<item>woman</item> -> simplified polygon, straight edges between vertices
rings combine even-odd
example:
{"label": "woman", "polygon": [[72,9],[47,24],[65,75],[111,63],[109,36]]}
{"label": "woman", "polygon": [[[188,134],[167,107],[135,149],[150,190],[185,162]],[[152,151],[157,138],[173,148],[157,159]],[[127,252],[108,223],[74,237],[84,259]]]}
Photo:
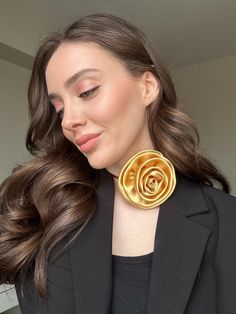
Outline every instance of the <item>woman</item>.
{"label": "woman", "polygon": [[[36,56],[28,92],[31,122],[27,133],[27,148],[34,156],[33,160],[15,169],[12,174],[1,186],[0,255],[0,270],[1,282],[15,283],[22,313],[58,313],[102,314],[107,313],[189,314],[234,313],[236,309],[236,256],[235,252],[236,234],[236,199],[228,195],[229,187],[227,181],[211,162],[198,153],[198,134],[193,122],[179,109],[173,84],[150,40],[138,29],[122,19],[108,14],[95,14],[79,19],[62,33],[55,33],[45,39]],[[213,183],[218,183],[224,192],[213,187]]]}

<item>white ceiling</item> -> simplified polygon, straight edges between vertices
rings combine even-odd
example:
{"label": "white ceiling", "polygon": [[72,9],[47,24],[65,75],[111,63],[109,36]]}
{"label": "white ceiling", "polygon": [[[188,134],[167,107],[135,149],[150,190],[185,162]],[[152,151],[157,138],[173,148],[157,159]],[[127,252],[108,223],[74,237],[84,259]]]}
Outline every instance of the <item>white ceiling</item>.
{"label": "white ceiling", "polygon": [[176,67],[232,55],[236,54],[236,0],[83,0],[72,0],[68,1],[64,0],[1,0],[0,5],[0,42],[5,44],[27,54],[34,55],[40,40],[47,33],[62,27],[73,21],[78,17],[86,14],[100,12],[108,12],[125,18],[142,28],[154,41],[167,64],[171,67]]}

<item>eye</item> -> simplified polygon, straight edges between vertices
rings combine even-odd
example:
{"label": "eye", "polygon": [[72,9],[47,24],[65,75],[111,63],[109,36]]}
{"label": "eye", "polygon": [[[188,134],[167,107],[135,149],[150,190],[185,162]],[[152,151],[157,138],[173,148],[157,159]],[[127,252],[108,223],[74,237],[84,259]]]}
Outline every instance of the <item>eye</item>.
{"label": "eye", "polygon": [[61,108],[60,110],[56,112],[58,116],[62,121],[64,113],[64,108]]}
{"label": "eye", "polygon": [[93,94],[99,87],[98,85],[97,87],[90,89],[80,94],[79,97],[84,98],[86,98],[93,95]]}

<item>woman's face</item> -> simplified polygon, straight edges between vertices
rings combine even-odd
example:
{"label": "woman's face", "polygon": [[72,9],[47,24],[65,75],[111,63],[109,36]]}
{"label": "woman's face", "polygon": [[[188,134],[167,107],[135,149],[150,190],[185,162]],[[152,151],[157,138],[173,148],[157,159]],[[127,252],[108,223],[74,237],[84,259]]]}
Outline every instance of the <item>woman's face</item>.
{"label": "woman's face", "polygon": [[[63,43],[55,52],[48,63],[45,74],[48,93],[52,103],[62,120],[61,124],[64,135],[70,141],[87,157],[88,161],[93,168],[100,169],[105,168],[112,173],[118,175],[125,162],[141,149],[154,149],[149,135],[146,114],[147,107],[157,98],[159,90],[159,83],[150,72],[146,72],[138,77],[134,77],[128,72],[123,64],[108,51],[94,43],[76,42]],[[82,145],[80,136],[91,134],[98,135]]]}

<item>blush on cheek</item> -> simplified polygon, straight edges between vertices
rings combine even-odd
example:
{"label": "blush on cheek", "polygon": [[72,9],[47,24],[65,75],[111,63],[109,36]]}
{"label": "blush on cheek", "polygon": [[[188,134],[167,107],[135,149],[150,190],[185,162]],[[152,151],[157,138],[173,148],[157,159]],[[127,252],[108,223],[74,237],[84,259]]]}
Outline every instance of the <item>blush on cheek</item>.
{"label": "blush on cheek", "polygon": [[125,113],[129,110],[130,104],[133,104],[134,98],[134,94],[132,94],[132,90],[130,88],[129,83],[127,84],[121,83],[123,84],[116,85],[116,88],[109,92],[107,97],[102,100],[103,104],[103,106],[98,106],[98,110],[96,112],[96,117],[98,117],[99,116],[101,120],[106,121],[110,123],[115,119],[116,120],[120,118],[124,117]]}

